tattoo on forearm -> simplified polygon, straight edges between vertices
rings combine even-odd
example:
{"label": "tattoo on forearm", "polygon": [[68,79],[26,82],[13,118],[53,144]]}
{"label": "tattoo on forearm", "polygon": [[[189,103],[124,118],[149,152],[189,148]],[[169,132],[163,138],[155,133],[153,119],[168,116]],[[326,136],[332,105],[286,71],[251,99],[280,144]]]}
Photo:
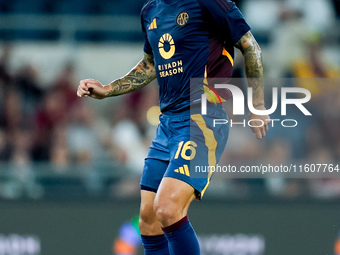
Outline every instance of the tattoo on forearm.
{"label": "tattoo on forearm", "polygon": [[[241,50],[244,56],[245,62],[245,67],[246,75],[248,79],[248,85],[253,88],[253,103],[258,102],[264,102],[264,95],[263,66],[263,62],[261,50],[258,44],[252,34],[248,31],[235,46]],[[259,106],[264,103],[257,103],[258,107]]]}
{"label": "tattoo on forearm", "polygon": [[254,108],[264,106],[264,103],[260,103],[258,104],[253,105],[253,107],[256,107]]}
{"label": "tattoo on forearm", "polygon": [[111,88],[108,92],[108,96],[115,96],[124,94],[138,90],[147,85],[156,78],[156,74],[154,64],[154,60],[152,55],[145,54],[144,57],[128,74],[121,78],[114,81],[110,84]]}

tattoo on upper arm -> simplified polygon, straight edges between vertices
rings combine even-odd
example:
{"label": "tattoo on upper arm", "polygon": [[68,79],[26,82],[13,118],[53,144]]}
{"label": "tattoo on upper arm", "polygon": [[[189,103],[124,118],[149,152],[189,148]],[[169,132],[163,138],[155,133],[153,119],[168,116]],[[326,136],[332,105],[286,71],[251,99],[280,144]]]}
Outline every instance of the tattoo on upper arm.
{"label": "tattoo on upper arm", "polygon": [[[246,75],[248,79],[248,83],[253,89],[253,102],[263,102],[264,94],[263,90],[264,86],[263,75],[263,64],[262,53],[260,47],[251,33],[252,32],[247,32],[234,46],[240,49],[244,56],[245,63],[245,67]],[[257,106],[262,106],[260,105],[264,103],[258,103]]]}
{"label": "tattoo on upper arm", "polygon": [[138,90],[147,85],[156,78],[156,74],[154,64],[154,60],[153,55],[147,54],[145,53],[143,58],[128,74],[121,78],[112,82],[111,84],[111,88],[108,93],[108,96],[115,96],[119,95],[124,94]]}

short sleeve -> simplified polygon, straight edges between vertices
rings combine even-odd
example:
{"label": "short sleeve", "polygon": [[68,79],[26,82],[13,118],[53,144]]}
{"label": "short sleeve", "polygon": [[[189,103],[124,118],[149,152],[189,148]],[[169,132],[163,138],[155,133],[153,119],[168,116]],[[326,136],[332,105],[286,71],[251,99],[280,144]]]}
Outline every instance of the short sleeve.
{"label": "short sleeve", "polygon": [[144,23],[145,23],[144,16],[144,9],[146,8],[143,8],[141,12],[141,24],[144,37],[144,52],[148,54],[153,54],[153,53],[150,43],[148,39],[147,34]]}
{"label": "short sleeve", "polygon": [[147,37],[147,35],[144,31],[144,38],[145,36],[144,43],[144,52],[151,55],[152,53],[153,55],[153,52],[151,46]]}
{"label": "short sleeve", "polygon": [[245,20],[241,12],[234,3],[229,0],[198,0],[200,5],[203,10],[203,14],[207,16],[207,19],[213,19],[219,33],[223,32],[227,39],[231,39],[234,44],[240,40],[242,36],[250,30],[249,26]]}

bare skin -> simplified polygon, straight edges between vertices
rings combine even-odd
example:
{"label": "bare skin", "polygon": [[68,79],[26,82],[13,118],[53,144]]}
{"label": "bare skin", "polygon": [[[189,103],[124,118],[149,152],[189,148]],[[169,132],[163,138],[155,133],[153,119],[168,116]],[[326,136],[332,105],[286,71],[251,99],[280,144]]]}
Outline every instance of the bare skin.
{"label": "bare skin", "polygon": [[[185,216],[191,203],[195,198],[195,192],[193,187],[183,181],[172,178],[166,177],[162,180],[157,193],[141,190],[140,222],[139,222],[141,234],[149,236],[163,234],[161,227],[169,226],[177,222]],[[116,96],[132,92],[140,89],[147,85],[156,78],[153,55],[145,54],[143,59],[125,76],[112,82],[104,87],[99,81],[92,79],[81,80],[76,94],[80,97],[89,97],[97,99],[103,99],[107,97]],[[235,46],[240,49],[244,56],[248,83],[253,89],[253,104],[256,109],[264,109],[264,92],[262,56],[261,50],[256,41],[250,32],[247,32]],[[252,129],[258,139],[264,138],[268,129],[269,116],[263,116],[250,114],[249,119],[259,119],[264,121],[265,127],[257,127]],[[252,125],[261,126],[254,121]]]}
{"label": "bare skin", "polygon": [[140,218],[139,223],[141,234],[147,236],[162,235],[163,233],[161,227],[167,227],[177,222],[187,215],[188,210],[191,203],[195,198],[194,189],[189,184],[177,179],[166,177],[164,177],[158,189],[157,193],[141,190],[141,197]]}
{"label": "bare skin", "polygon": [[[261,110],[265,110],[264,99],[264,90],[263,67],[263,62],[262,55],[260,47],[251,33],[252,32],[247,32],[235,45],[242,53],[244,57],[245,66],[246,74],[248,81],[248,86],[252,87],[253,91],[253,105],[255,109]],[[249,120],[262,120],[265,125],[261,126],[261,121],[253,121],[253,126],[260,126],[262,127],[252,127],[252,132],[256,134],[256,138],[261,139],[265,136],[268,129],[268,124],[270,123],[270,119],[268,115],[257,115],[250,112]]]}

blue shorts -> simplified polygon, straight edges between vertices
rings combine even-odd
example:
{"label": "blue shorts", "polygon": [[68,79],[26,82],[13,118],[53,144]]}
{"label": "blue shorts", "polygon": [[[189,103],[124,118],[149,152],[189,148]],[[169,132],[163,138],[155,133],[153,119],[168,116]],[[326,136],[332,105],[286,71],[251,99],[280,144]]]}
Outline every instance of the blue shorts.
{"label": "blue shorts", "polygon": [[229,129],[229,125],[216,125],[214,128],[214,119],[221,119],[226,120],[227,118],[225,111],[220,105],[211,105],[207,111],[207,115],[200,115],[200,108],[193,109],[180,113],[164,113],[160,115],[160,122],[156,132],[156,136],[151,144],[149,152],[146,158],[141,181],[141,185],[142,189],[156,192],[163,177],[170,177],[184,181],[194,188],[198,199],[202,197],[210,182],[213,173],[207,171],[198,173],[196,168],[206,169],[210,166],[215,166],[220,158],[226,145],[228,137]]}

